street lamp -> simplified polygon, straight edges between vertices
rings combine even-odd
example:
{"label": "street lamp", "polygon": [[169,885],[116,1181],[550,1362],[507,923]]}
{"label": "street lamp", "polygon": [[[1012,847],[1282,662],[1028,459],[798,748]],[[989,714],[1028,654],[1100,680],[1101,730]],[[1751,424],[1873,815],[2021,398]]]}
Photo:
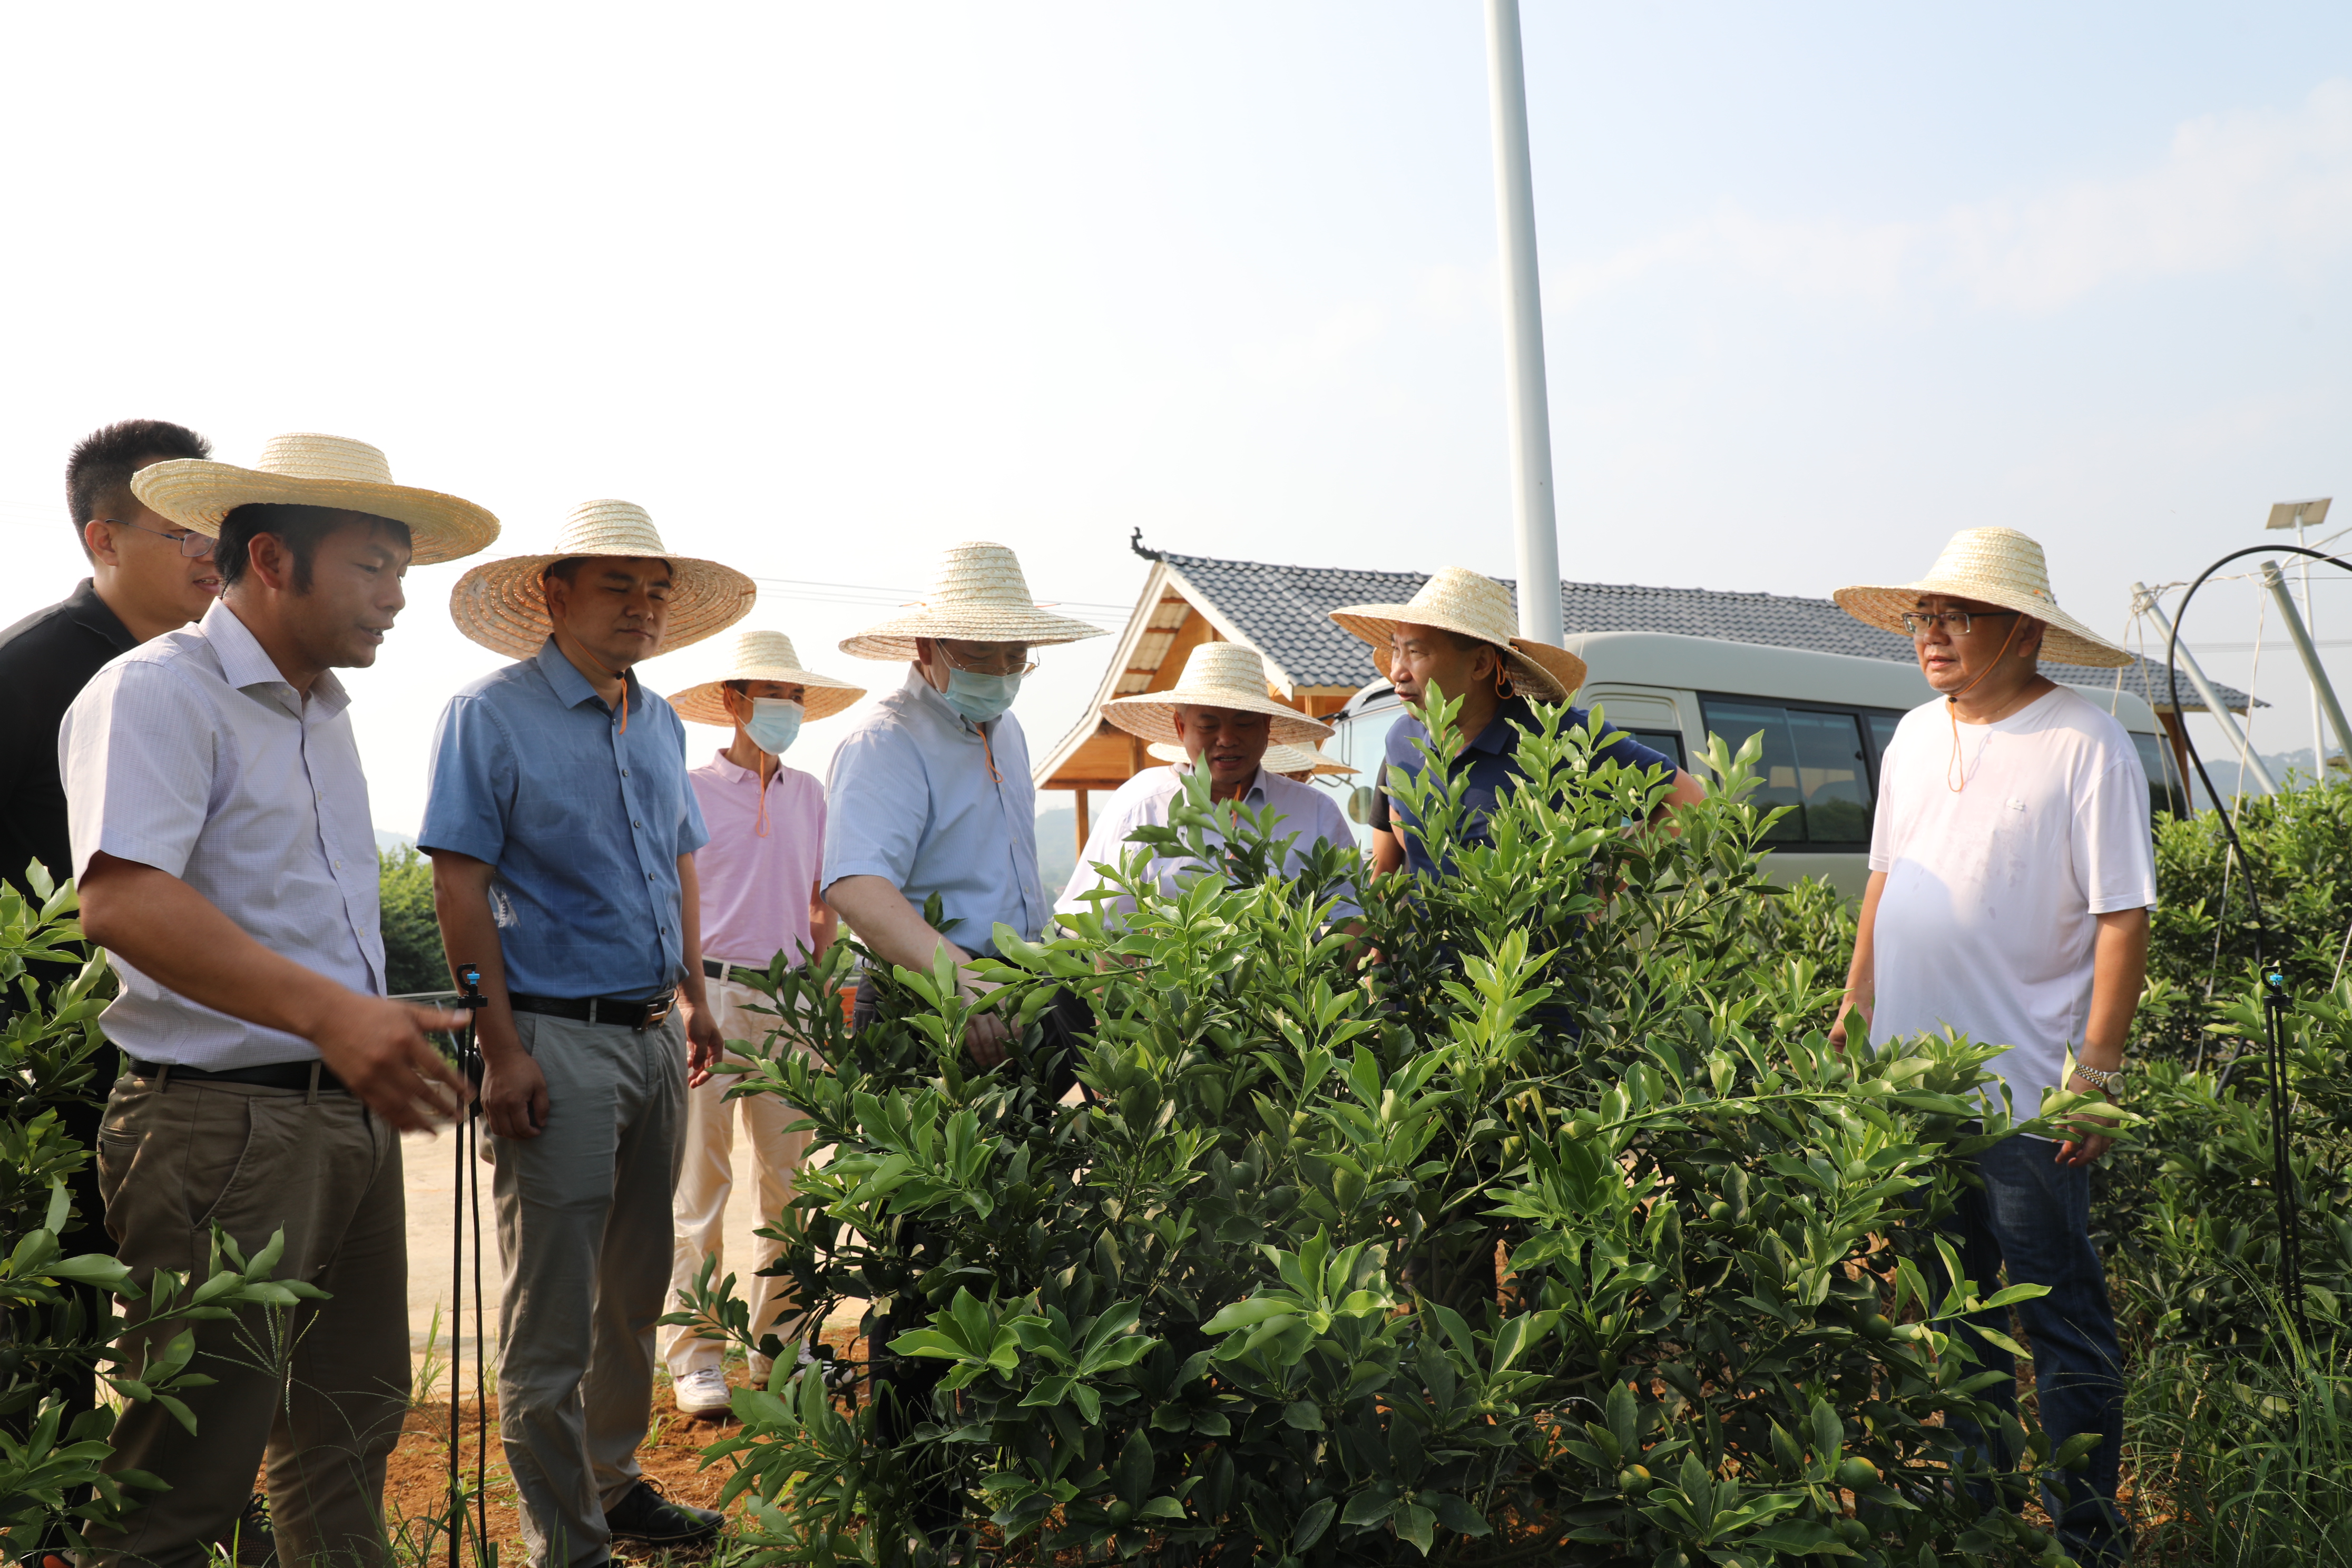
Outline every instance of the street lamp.
{"label": "street lamp", "polygon": [[[2270,531],[2296,530],[2299,546],[2307,546],[2306,530],[2320,526],[2326,518],[2332,497],[2276,503],[2270,510],[2265,529]],[[2314,783],[2324,782],[2326,775],[2326,747],[2321,689],[2315,679],[2311,689],[2311,713],[2314,741]],[[2310,593],[2309,557],[2301,561],[2301,581],[2305,626],[2316,645],[2315,607]],[[2347,765],[2352,765],[2352,756],[2347,756]]]}

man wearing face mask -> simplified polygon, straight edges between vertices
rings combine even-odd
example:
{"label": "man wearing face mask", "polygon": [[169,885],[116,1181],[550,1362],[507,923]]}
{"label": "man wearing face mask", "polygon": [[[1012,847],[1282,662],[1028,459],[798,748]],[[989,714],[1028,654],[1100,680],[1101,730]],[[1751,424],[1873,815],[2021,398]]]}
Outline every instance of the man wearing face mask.
{"label": "man wearing face mask", "polygon": [[[905,684],[884,697],[836,750],[827,784],[830,803],[822,879],[826,900],[881,962],[928,972],[941,952],[959,966],[993,952],[998,925],[1034,942],[1051,910],[1039,879],[1034,830],[1034,794],[1024,735],[1009,710],[1034,647],[1103,635],[1101,628],[1052,615],[1034,605],[1014,553],[1000,544],[970,542],[948,549],[923,602],[839,646],[851,657],[910,662]],[[933,1412],[932,1392],[945,1370],[938,1360],[880,1355],[876,1371],[884,1437],[894,1441]],[[1038,1094],[1050,1104],[1073,1082],[1069,1029],[1087,1010],[1067,999],[1045,1015]],[[963,1041],[971,1060],[984,1069],[1005,1062],[1009,1036],[1004,1019],[990,1012],[973,1016]],[[911,1521],[933,1538],[956,1527],[961,1509],[942,1487],[933,1487],[911,1506]],[[912,1290],[901,1293],[874,1342],[883,1346],[926,1321],[931,1305]],[[861,1027],[875,1016],[877,999],[871,981],[860,984],[856,1016]],[[946,933],[924,919],[923,905],[938,895]],[[962,984],[968,996],[989,988],[965,968]],[[920,1241],[902,1231],[911,1251]]]}
{"label": "man wearing face mask", "polygon": [[[926,598],[909,611],[841,643],[842,652],[863,658],[910,661],[909,674],[845,739],[833,759],[823,877],[825,899],[877,955],[893,965],[928,971],[940,950],[960,966],[976,955],[994,955],[994,928],[1002,922],[1024,940],[1035,942],[1051,910],[1038,878],[1034,790],[1024,734],[1009,710],[1035,647],[1105,635],[1100,627],[1049,614],[1032,601],[1017,558],[1006,546],[975,541],[949,547]],[[1006,1058],[1006,1023],[992,1012],[973,1017],[964,1041],[975,1064],[991,1068]],[[936,893],[952,937],[929,925],[920,911]],[[860,987],[859,1012],[871,1016],[871,984]],[[967,974],[968,995],[989,988]]]}
{"label": "man wearing face mask", "polygon": [[[774,1016],[751,1010],[768,999],[740,978],[743,971],[766,972],[778,955],[793,966],[815,960],[831,946],[838,923],[816,883],[825,821],[824,788],[817,778],[780,761],[804,722],[837,714],[865,694],[856,685],[801,668],[792,640],[772,629],[739,633],[724,674],[669,698],[682,720],[732,729],[732,742],[688,775],[711,838],[695,856],[701,904],[702,963],[714,1021],[722,1038],[767,1056]],[[672,1200],[675,1232],[671,1310],[686,1310],[685,1293],[709,1258],[720,1260],[738,1109],[754,1159],[761,1228],[777,1226],[793,1198],[810,1134],[787,1131],[802,1114],[770,1093],[726,1099],[737,1079],[724,1072],[688,1090],[682,1171]],[[721,1368],[725,1343],[677,1324],[662,1331],[678,1411],[692,1417],[727,1411],[730,1396]],[[787,1340],[785,1281],[762,1273],[782,1251],[782,1242],[761,1236],[751,1261],[751,1321],[755,1332]],[[769,1358],[754,1354],[748,1371],[753,1386],[766,1385]]]}

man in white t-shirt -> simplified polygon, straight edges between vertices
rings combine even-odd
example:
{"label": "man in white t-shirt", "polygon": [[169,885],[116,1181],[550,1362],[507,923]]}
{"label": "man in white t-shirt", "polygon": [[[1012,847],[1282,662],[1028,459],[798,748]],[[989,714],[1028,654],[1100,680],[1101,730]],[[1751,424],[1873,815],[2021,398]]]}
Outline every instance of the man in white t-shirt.
{"label": "man in white t-shirt", "polygon": [[[1271,743],[1312,747],[1332,731],[1269,695],[1262,658],[1253,649],[1216,641],[1195,647],[1175,688],[1111,700],[1100,710],[1108,722],[1158,746],[1179,745],[1185,763],[1146,770],[1127,781],[1106,805],[1055,910],[1065,917],[1100,908],[1107,914],[1132,913],[1132,899],[1088,897],[1109,882],[1104,868],[1117,868],[1131,851],[1128,837],[1140,826],[1168,825],[1171,807],[1192,772],[1207,774],[1212,800],[1276,811],[1276,837],[1288,838],[1281,872],[1294,878],[1318,843],[1352,844],[1352,834],[1330,794],[1270,771],[1263,765]],[[1202,874],[1222,874],[1186,855],[1157,858],[1151,871],[1161,890],[1173,896]],[[1345,898],[1334,905],[1334,918],[1354,921],[1360,911]],[[1212,850],[1222,841],[1213,833],[1207,842]]]}
{"label": "man in white t-shirt", "polygon": [[[1910,634],[1925,677],[1942,697],[1904,717],[1882,760],[1867,884],[1843,1012],[1860,1012],[1876,1043],[1946,1029],[2009,1047],[1993,1063],[2019,1115],[2036,1114],[2048,1090],[2106,1093],[2117,1077],[2145,974],[2150,910],[2156,900],[2148,784],[2125,728],[2097,704],[2039,674],[2038,661],[2117,667],[2130,657],[2057,609],[2038,542],[1997,527],[1957,533],[1925,580],[1908,585],[1840,589],[1836,602],[1862,621]],[[2084,1431],[2102,1435],[2084,1475],[2044,1495],[2064,1549],[2085,1565],[2123,1561],[2129,1541],[2114,1504],[2122,1428],[2122,1360],[2101,1265],[2088,1235],[2088,1173],[2110,1144],[2096,1118],[2079,1118],[2063,1142],[2019,1135],[1984,1151],[1974,1161],[1983,1185],[1965,1191],[1954,1225],[1967,1273],[1985,1289],[2005,1267],[2011,1282],[2047,1285],[2050,1293],[2018,1308],[2033,1349],[2041,1417],[2054,1443]],[[1989,1341],[1964,1330],[1985,1367],[2010,1371],[2012,1358]],[[2015,1388],[2002,1384],[1986,1396],[2009,1408]]]}

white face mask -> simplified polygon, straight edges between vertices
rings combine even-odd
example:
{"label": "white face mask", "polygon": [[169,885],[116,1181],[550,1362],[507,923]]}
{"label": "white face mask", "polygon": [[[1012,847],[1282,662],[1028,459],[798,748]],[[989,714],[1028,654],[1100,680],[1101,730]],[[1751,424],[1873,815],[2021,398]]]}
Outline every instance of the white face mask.
{"label": "white face mask", "polygon": [[769,755],[781,755],[796,739],[804,717],[804,708],[801,702],[787,700],[755,698],[751,700],[752,715],[742,722],[753,743]]}

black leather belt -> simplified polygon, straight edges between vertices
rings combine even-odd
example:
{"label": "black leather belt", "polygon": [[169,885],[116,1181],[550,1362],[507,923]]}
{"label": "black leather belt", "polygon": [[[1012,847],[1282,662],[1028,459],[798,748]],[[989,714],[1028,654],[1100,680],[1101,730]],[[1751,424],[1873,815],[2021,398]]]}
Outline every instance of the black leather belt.
{"label": "black leather belt", "polygon": [[763,967],[730,964],[715,959],[706,958],[702,962],[706,977],[747,984],[755,984],[767,979],[769,972]]}
{"label": "black leather belt", "polygon": [[230,1069],[210,1070],[173,1064],[153,1063],[132,1058],[127,1061],[131,1077],[142,1079],[165,1078],[167,1084],[171,1080],[237,1083],[306,1092],[310,1088],[312,1070],[316,1068],[318,1088],[322,1091],[345,1092],[345,1086],[335,1074],[316,1061],[293,1061]]}
{"label": "black leather belt", "polygon": [[661,1022],[670,1012],[677,994],[672,989],[649,999],[626,999],[608,997],[559,998],[514,994],[509,997],[512,1010],[589,1023],[621,1026],[641,1031]]}

